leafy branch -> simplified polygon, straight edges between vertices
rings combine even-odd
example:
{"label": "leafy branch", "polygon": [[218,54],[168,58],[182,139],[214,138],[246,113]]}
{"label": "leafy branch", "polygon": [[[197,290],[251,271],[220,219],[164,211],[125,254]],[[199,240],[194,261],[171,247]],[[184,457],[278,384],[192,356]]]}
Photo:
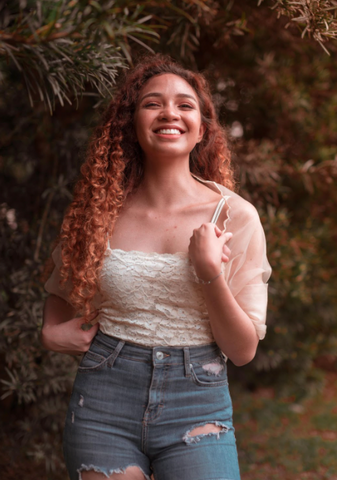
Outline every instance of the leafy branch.
{"label": "leafy branch", "polygon": [[[295,1],[277,0],[272,8],[277,10],[279,18],[282,15],[292,18],[290,22],[286,25],[286,29],[294,21],[301,30],[301,37],[310,36],[319,43],[326,53],[330,56],[330,53],[324,44],[330,39],[337,39],[337,1],[333,0],[299,0]],[[259,0],[258,5],[262,3],[263,0]]]}
{"label": "leafy branch", "polygon": [[152,16],[142,14],[144,7],[133,2],[107,0],[103,2],[76,0],[60,0],[15,2],[1,6],[0,14],[0,59],[9,63],[10,59],[23,76],[27,89],[31,105],[36,97],[48,104],[50,112],[55,108],[56,97],[63,106],[65,102],[71,103],[72,96],[78,100],[88,83],[103,96],[109,95],[119,70],[127,67],[127,60],[131,60],[129,45],[130,40],[148,48],[144,41],[152,41],[157,39],[158,35],[153,26],[146,25]]}
{"label": "leafy branch", "polygon": [[105,0],[101,2],[93,0],[15,0],[0,4],[0,62],[15,65],[22,75],[26,85],[31,105],[38,99],[46,103],[51,113],[54,109],[56,98],[63,106],[65,102],[72,103],[72,98],[79,99],[83,94],[88,83],[103,97],[109,96],[120,69],[132,64],[131,47],[136,46],[154,52],[150,45],[159,42],[160,38],[159,31],[168,32],[168,39],[164,36],[163,40],[181,46],[181,56],[198,48],[199,24],[201,18],[214,17],[213,1],[201,0],[184,0],[164,1],[147,0],[140,3],[134,0]]}

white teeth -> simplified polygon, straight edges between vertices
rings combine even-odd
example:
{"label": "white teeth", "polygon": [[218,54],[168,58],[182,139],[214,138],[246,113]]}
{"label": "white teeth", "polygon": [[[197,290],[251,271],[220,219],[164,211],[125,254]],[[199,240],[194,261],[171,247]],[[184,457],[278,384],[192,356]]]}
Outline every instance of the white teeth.
{"label": "white teeth", "polygon": [[157,133],[162,134],[181,134],[181,132],[177,129],[160,129],[162,130],[158,130]]}

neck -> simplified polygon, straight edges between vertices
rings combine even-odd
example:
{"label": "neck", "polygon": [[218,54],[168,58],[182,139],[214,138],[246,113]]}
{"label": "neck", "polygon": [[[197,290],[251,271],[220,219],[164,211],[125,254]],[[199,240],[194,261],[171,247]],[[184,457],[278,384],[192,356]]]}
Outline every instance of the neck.
{"label": "neck", "polygon": [[189,169],[189,163],[185,163],[165,164],[146,166],[142,182],[138,189],[138,193],[149,206],[157,208],[173,208],[189,202],[194,197],[198,195],[196,186],[196,182],[193,178]]}

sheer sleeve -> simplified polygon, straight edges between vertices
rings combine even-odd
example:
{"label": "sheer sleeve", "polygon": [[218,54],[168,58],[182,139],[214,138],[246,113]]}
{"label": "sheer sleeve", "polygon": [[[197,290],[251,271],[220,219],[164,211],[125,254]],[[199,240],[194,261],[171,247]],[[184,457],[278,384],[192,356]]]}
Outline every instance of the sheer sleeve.
{"label": "sheer sleeve", "polygon": [[266,254],[266,244],[265,235],[256,209],[250,204],[236,195],[240,200],[236,198],[230,198],[238,209],[231,208],[231,217],[229,218],[226,226],[227,230],[233,233],[232,239],[228,242],[228,246],[231,250],[231,254],[230,259],[225,268],[225,278],[230,289],[237,302],[250,318],[254,325],[259,339],[264,339],[266,332],[267,288],[267,282],[271,273],[271,268],[268,262]]}
{"label": "sheer sleeve", "polygon": [[229,262],[225,265],[224,276],[233,295],[240,306],[253,322],[259,339],[264,339],[266,332],[266,319],[268,287],[267,283],[272,271],[266,255],[266,241],[264,231],[257,211],[254,206],[240,196],[223,186],[213,181],[205,180],[193,175],[196,179],[222,195],[226,200],[225,219],[223,226],[226,231],[233,233],[233,237],[227,244],[231,251]]}
{"label": "sheer sleeve", "polygon": [[[70,293],[72,289],[72,285],[71,280],[68,280],[66,284],[61,289],[60,282],[60,269],[62,265],[62,253],[61,244],[59,243],[56,247],[52,253],[52,258],[54,262],[55,266],[53,271],[51,275],[47,281],[44,286],[45,289],[48,293],[56,295],[60,297],[72,305],[70,298]],[[101,292],[97,291],[91,303],[92,309],[99,309],[102,302]]]}
{"label": "sheer sleeve", "polygon": [[60,269],[62,265],[61,244],[59,243],[56,247],[52,253],[52,258],[54,262],[55,266],[53,271],[51,275],[47,281],[44,286],[45,289],[48,293],[56,295],[60,297],[69,303],[71,303],[69,300],[69,295],[71,291],[72,287],[71,283],[69,280],[63,288],[60,287]]}

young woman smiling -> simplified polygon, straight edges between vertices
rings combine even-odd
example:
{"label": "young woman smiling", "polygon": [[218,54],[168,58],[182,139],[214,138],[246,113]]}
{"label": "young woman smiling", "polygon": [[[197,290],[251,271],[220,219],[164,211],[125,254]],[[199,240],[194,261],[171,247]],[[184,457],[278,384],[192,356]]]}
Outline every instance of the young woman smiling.
{"label": "young woman smiling", "polygon": [[[68,410],[64,435],[64,452],[70,479],[97,480],[101,479],[142,480],[153,475],[156,480],[203,480],[240,478],[227,377],[226,356],[238,366],[253,360],[259,340],[264,337],[268,279],[271,270],[267,260],[264,234],[255,208],[232,191],[233,183],[225,132],[217,121],[207,84],[202,76],[184,69],[167,58],[158,55],[149,58],[128,73],[93,138],[75,190],[74,199],[64,218],[60,243],[53,253],[55,268],[46,285],[49,296],[45,304],[42,340],[47,348],[58,352],[84,355],[79,366]],[[84,322],[94,324],[90,330],[81,329]]]}

